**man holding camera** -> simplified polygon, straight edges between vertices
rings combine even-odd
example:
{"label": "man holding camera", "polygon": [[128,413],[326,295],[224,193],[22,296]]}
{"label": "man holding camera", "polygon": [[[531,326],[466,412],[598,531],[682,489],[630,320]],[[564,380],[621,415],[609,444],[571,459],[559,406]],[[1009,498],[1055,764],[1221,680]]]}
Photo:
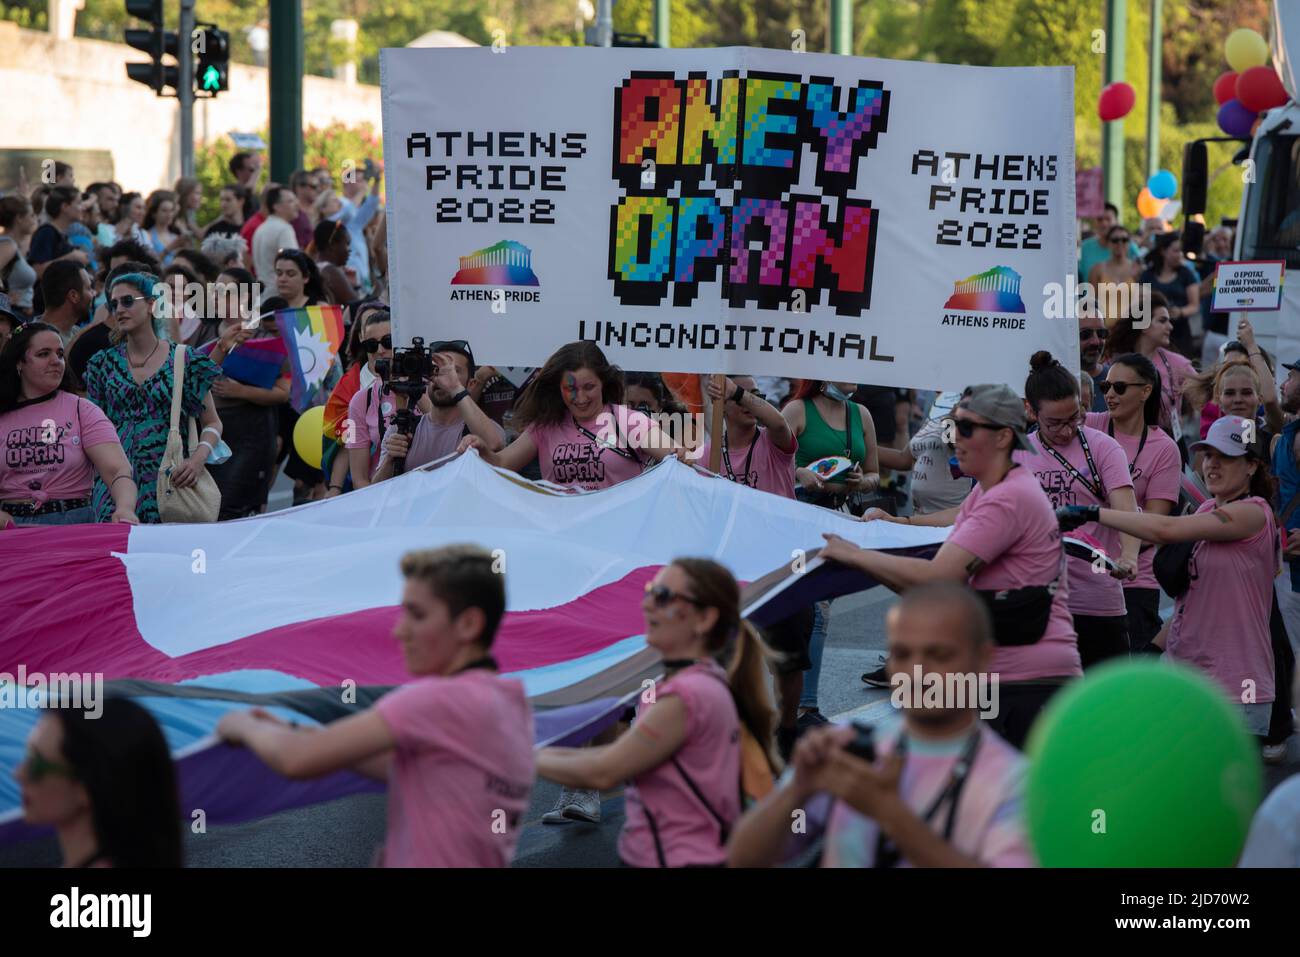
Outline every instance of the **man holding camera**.
{"label": "man holding camera", "polygon": [[[372,483],[386,480],[395,474],[397,460],[404,460],[407,471],[453,454],[463,436],[472,434],[478,437],[495,453],[505,446],[504,431],[478,405],[470,391],[477,369],[469,344],[463,340],[434,343],[431,348],[433,367],[427,389],[417,406],[426,413],[420,416],[412,434],[407,435],[392,425],[388,426],[381,444],[382,455],[371,479]],[[408,400],[399,391],[392,396],[396,409],[404,408]]]}
{"label": "man holding camera", "polygon": [[[974,695],[951,695],[950,689],[975,685],[969,675],[994,681],[988,673],[993,648],[991,623],[985,606],[968,587],[954,582],[931,582],[907,590],[887,615],[888,667],[896,696],[905,698],[902,731],[875,742],[867,726],[825,726],[809,730],[799,741],[784,783],[742,817],[729,843],[730,866],[769,866],[799,855],[802,843],[824,833],[821,865],[833,867],[958,866],[1033,866],[1021,815],[1022,785],[1027,766],[1023,757],[981,720]],[[943,699],[935,708],[912,680],[918,668],[927,686],[942,679]],[[997,707],[995,682],[991,710]]]}

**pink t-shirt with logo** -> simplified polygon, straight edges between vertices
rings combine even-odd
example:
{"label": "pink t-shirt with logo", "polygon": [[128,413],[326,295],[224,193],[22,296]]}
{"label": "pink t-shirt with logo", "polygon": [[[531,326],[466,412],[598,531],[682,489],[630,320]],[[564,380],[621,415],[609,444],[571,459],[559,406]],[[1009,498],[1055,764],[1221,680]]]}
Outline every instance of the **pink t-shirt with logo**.
{"label": "pink t-shirt with logo", "polygon": [[1003,480],[986,492],[977,482],[961,506],[947,540],[978,557],[986,564],[968,580],[971,587],[980,590],[998,590],[1047,585],[1059,578],[1045,634],[1035,643],[1021,646],[1000,646],[995,650],[991,669],[1003,681],[1026,681],[1043,678],[1077,676],[1082,674],[1073,619],[1068,606],[1069,589],[1059,527],[1054,510],[1031,472],[1022,466],[1014,466]]}
{"label": "pink t-shirt with logo", "polygon": [[644,444],[652,421],[644,414],[621,405],[605,406],[600,415],[580,425],[567,410],[560,422],[550,425],[530,424],[526,431],[538,449],[539,467],[543,478],[556,484],[577,486],[589,490],[606,488],[641,474],[645,465],[652,461],[646,453],[630,446]]}
{"label": "pink t-shirt with logo", "polygon": [[[1243,704],[1242,695],[1253,687],[1255,703],[1273,702],[1276,690],[1270,626],[1273,595],[1273,582],[1280,566],[1278,528],[1270,505],[1263,498],[1253,496],[1242,500],[1260,506],[1266,518],[1264,527],[1253,537],[1235,542],[1199,542],[1194,547],[1190,564],[1191,585],[1176,601],[1165,650],[1169,657],[1198,667],[1224,687],[1234,704]],[[1214,509],[1217,501],[1209,499],[1198,508],[1197,515]]]}
{"label": "pink t-shirt with logo", "polygon": [[512,861],[535,776],[533,718],[521,683],[481,669],[472,669],[450,677],[426,676],[385,694],[374,706],[391,731],[396,744],[390,773],[384,867],[506,867]]}
{"label": "pink t-shirt with logo", "polygon": [[60,390],[51,399],[14,410],[0,417],[0,439],[3,443],[4,458],[0,468],[0,500],[31,500],[38,503],[55,500],[84,498],[90,495],[95,476],[94,465],[85,454],[86,449],[102,444],[119,443],[119,437],[112,424],[95,403]]}
{"label": "pink t-shirt with logo", "polygon": [[719,865],[726,861],[719,823],[692,790],[673,760],[680,764],[714,810],[731,827],[740,816],[740,722],[722,667],[710,661],[688,667],[657,687],[656,701],[676,694],[686,708],[686,737],[673,758],[635,778],[626,788],[626,820],[619,842],[619,857],[630,866],[651,868],[661,866],[645,810],[653,816],[666,863],[670,867]]}
{"label": "pink t-shirt with logo", "polygon": [[[1070,505],[1107,505],[1109,493],[1117,489],[1134,485],[1128,471],[1128,459],[1118,442],[1104,433],[1084,426],[1079,432],[1087,443],[1097,471],[1093,472],[1088,463],[1081,442],[1077,440],[1056,450],[1087,482],[1100,485],[1104,493],[1101,497],[1094,494],[1053,456],[1044,450],[1038,433],[1031,433],[1028,438],[1035,452],[1016,451],[1013,455],[1014,461],[1031,470],[1049,499],[1052,509]],[[1071,556],[1067,559],[1071,613],[1090,616],[1123,616],[1126,610],[1121,581],[1107,574],[1095,572],[1091,561]],[[1100,542],[1109,558],[1116,559],[1121,555],[1120,532],[1090,522],[1078,530]]]}
{"label": "pink t-shirt with logo", "polygon": [[[1157,427],[1149,427],[1145,446],[1140,437],[1116,432],[1113,437],[1121,446],[1130,464],[1130,471],[1138,508],[1145,509],[1148,501],[1163,500],[1177,504],[1181,487],[1182,463],[1178,446],[1165,431]],[[1122,582],[1123,588],[1155,589],[1159,587],[1153,572],[1154,547],[1147,547],[1140,550],[1138,574],[1132,581]],[[1090,428],[1105,432],[1110,420],[1109,412],[1087,413],[1086,425]]]}
{"label": "pink t-shirt with logo", "polygon": [[[757,428],[755,441],[748,446],[733,448],[728,444],[721,460],[718,473],[740,484],[792,499],[795,497],[795,458],[798,440],[789,452],[782,452],[776,445],[767,428]],[[707,468],[711,452],[711,441],[706,441],[700,449],[697,462]]]}
{"label": "pink t-shirt with logo", "polygon": [[[953,816],[952,845],[958,851],[992,867],[1033,867],[1036,863],[1029,844],[1022,812],[1024,784],[1029,764],[1023,755],[982,722],[976,721],[981,740],[955,809],[950,802],[938,809],[929,826],[942,835],[951,807]],[[949,782],[955,764],[967,746],[970,737],[964,735],[952,741],[931,742],[909,739],[907,757],[899,784],[901,799],[920,817]],[[877,823],[840,801],[835,801],[827,818],[822,867],[874,867],[879,831]],[[897,743],[896,735],[878,745],[880,755],[892,753]],[[913,866],[903,856],[897,866]]]}

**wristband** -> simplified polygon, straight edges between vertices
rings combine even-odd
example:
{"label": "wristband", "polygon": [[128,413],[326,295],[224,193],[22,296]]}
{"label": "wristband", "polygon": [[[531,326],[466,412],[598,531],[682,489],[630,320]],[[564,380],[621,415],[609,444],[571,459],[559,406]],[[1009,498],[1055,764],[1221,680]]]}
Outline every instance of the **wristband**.
{"label": "wristband", "polygon": [[215,454],[215,450],[212,444],[205,440],[201,440],[196,445],[196,451],[198,446],[204,446],[208,447],[210,455]]}
{"label": "wristband", "polygon": [[739,404],[743,401],[746,391],[743,387],[737,385],[735,392],[732,394],[731,399],[734,403]]}
{"label": "wristband", "polygon": [[125,474],[125,473],[118,476],[112,480],[109,484],[109,489],[118,481],[125,479],[130,479],[133,477],[129,474]]}
{"label": "wristband", "polygon": [[471,393],[467,389],[463,389],[452,398],[453,404],[458,404],[463,398],[470,397]]}
{"label": "wristband", "polygon": [[[200,435],[205,433],[210,432],[217,436],[219,440],[221,436],[221,430],[214,427],[209,426],[201,430]],[[205,442],[200,444],[206,444]]]}
{"label": "wristband", "polygon": [[328,486],[328,490],[334,490],[343,491],[343,487],[339,485],[332,485]]}

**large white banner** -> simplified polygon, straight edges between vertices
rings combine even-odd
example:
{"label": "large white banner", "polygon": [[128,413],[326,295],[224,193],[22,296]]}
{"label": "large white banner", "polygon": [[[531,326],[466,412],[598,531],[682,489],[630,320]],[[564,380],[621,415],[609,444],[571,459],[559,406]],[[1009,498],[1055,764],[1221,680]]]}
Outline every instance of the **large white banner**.
{"label": "large white banner", "polygon": [[578,48],[386,49],[381,56],[392,300],[398,341],[466,338],[482,363],[537,366],[562,343],[589,338],[626,370],[747,373],[938,389],[996,380],[1022,388],[1031,353],[1044,348],[1077,367],[1078,337],[1062,288],[1075,271],[1072,68],[981,68],[753,49],[657,50]]}

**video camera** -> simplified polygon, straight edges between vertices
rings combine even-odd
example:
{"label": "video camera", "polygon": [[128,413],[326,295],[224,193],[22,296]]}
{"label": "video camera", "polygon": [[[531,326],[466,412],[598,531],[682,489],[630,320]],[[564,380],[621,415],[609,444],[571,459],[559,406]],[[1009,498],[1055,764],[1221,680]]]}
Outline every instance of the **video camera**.
{"label": "video camera", "polygon": [[[434,374],[432,353],[421,337],[414,337],[409,347],[394,349],[391,359],[380,359],[375,362],[376,373],[384,383],[382,390],[384,394],[397,394],[405,396],[407,400],[406,406],[396,411],[393,421],[393,427],[408,438],[414,434],[417,418],[411,407],[425,393],[428,382]],[[404,473],[405,456],[394,459],[394,474]]]}

